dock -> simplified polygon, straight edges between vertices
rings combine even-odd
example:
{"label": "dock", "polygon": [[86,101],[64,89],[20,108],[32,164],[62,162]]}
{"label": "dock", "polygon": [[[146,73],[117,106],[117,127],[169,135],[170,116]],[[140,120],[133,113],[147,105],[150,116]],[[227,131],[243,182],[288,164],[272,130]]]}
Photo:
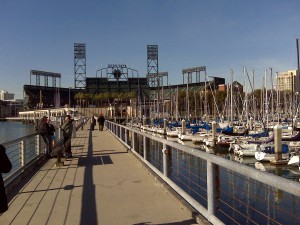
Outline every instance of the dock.
{"label": "dock", "polygon": [[196,223],[195,212],[192,208],[165,185],[133,154],[107,130],[101,131],[97,129],[91,132],[86,124],[83,130],[77,130],[76,137],[72,139],[72,146],[73,158],[65,160],[62,167],[56,166],[56,158],[49,159],[15,187],[8,196],[9,200],[9,210],[0,216],[0,224],[20,225],[25,224],[38,225],[45,224],[68,225],[85,224],[117,225],[170,224],[174,225],[211,224],[198,214]]}

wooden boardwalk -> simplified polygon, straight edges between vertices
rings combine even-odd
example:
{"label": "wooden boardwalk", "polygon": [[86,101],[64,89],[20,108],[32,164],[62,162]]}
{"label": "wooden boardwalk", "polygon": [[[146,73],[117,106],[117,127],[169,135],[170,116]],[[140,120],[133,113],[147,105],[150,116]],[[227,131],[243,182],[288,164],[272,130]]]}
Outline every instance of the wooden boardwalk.
{"label": "wooden boardwalk", "polygon": [[[0,224],[6,225],[10,224],[19,225],[27,224],[36,225],[50,224],[61,225],[94,225],[98,224],[105,225],[141,225],[145,224],[184,225],[198,224],[192,219],[192,213],[183,206],[182,201],[179,201],[158,182],[154,178],[137,158],[133,155],[107,130],[102,132],[98,130],[90,131],[86,128],[77,132],[76,138],[72,139],[72,149],[74,157],[64,161],[64,167],[55,167],[56,159],[50,159],[25,180],[9,194],[9,210],[0,216]],[[204,218],[201,224],[209,224]]]}

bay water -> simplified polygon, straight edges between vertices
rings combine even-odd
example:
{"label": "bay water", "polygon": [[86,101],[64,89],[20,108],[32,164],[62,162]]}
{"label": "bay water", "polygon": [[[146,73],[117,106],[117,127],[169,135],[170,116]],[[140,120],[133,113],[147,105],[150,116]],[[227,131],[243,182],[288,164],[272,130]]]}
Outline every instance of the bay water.
{"label": "bay water", "polygon": [[27,124],[20,122],[13,122],[7,121],[9,122],[0,122],[0,144],[19,138],[24,136],[29,135],[36,132],[33,124]]}

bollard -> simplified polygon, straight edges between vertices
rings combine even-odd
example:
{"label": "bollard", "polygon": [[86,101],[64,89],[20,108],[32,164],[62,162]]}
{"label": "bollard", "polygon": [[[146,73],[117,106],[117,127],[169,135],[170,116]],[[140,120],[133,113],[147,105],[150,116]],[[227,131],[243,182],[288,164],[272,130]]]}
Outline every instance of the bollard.
{"label": "bollard", "polygon": [[168,120],[164,119],[164,129],[163,134],[166,135],[166,133],[167,121]]}
{"label": "bollard", "polygon": [[293,125],[292,123],[293,129],[293,130],[297,128],[298,124],[297,126],[297,116],[295,116],[293,120]]}
{"label": "bollard", "polygon": [[186,126],[186,122],[183,118],[182,123],[182,134],[185,134]]}
{"label": "bollard", "polygon": [[278,125],[274,126],[274,137],[275,157],[275,161],[280,161],[282,158],[282,126],[277,124]]}
{"label": "bollard", "polygon": [[216,142],[216,132],[217,124],[214,120],[212,123],[212,130],[213,144],[213,148],[215,146]]}

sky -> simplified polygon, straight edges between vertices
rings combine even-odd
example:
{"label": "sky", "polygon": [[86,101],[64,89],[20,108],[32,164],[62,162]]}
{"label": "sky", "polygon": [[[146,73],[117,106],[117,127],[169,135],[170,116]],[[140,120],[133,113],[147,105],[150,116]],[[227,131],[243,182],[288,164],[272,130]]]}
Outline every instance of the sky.
{"label": "sky", "polygon": [[[147,45],[158,45],[158,56],[159,72],[168,72],[168,80],[170,85],[181,84],[183,80],[182,69],[201,66],[206,66],[207,76],[224,77],[227,84],[231,81],[231,71],[233,71],[233,79],[243,84],[244,80],[243,67],[245,66],[250,75],[254,70],[255,88],[262,87],[263,76],[266,68],[268,77],[272,68],[273,74],[297,69],[297,56],[296,39],[300,37],[299,14],[300,0],[142,0],[5,0],[1,0],[0,15],[0,90],[5,90],[11,93],[15,93],[15,98],[23,98],[23,85],[30,84],[30,70],[38,70],[50,72],[61,73],[61,87],[74,87],[74,43],[86,43],[86,68],[87,77],[95,77],[96,71],[110,64],[125,64],[129,67],[138,70],[140,77],[145,77],[147,73]],[[35,85],[35,76],[31,82]],[[205,79],[201,76],[201,81]]]}

